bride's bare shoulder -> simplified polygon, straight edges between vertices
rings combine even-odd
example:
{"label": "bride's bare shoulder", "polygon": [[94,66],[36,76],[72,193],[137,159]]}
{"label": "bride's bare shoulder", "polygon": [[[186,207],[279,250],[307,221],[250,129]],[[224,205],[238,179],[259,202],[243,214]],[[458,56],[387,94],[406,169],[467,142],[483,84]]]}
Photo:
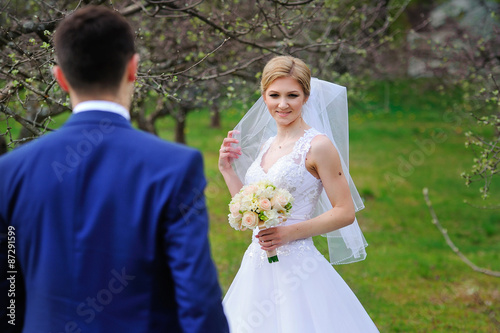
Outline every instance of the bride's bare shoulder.
{"label": "bride's bare shoulder", "polygon": [[317,151],[321,153],[324,153],[329,151],[331,152],[335,152],[337,151],[335,147],[331,141],[327,136],[323,134],[319,134],[314,137],[311,141],[311,151]]}
{"label": "bride's bare shoulder", "polygon": [[309,153],[309,157],[312,163],[319,162],[325,160],[325,159],[330,160],[332,159],[335,160],[339,159],[338,152],[335,146],[329,138],[325,135],[317,135],[312,139]]}

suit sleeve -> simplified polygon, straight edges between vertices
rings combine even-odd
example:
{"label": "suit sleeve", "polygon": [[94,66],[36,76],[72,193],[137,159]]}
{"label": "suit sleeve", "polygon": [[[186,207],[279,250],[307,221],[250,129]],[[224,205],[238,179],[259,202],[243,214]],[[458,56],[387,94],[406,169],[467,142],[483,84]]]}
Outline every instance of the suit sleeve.
{"label": "suit sleeve", "polygon": [[203,172],[203,162],[201,154],[193,150],[188,164],[181,172],[174,196],[166,211],[166,231],[164,236],[166,256],[173,277],[180,324],[185,332],[229,332],[227,322],[221,304],[221,292],[217,277],[217,272],[211,257],[208,235],[208,216],[203,192],[206,184]]}

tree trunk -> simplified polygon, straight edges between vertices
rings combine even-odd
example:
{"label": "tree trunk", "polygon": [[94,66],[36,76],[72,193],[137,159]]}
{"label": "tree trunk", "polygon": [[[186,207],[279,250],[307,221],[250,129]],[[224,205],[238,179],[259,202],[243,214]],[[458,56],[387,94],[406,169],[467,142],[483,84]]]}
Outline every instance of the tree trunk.
{"label": "tree trunk", "polygon": [[213,84],[209,84],[208,87],[209,94],[211,95],[211,99],[209,103],[209,105],[211,120],[210,127],[213,128],[217,128],[217,129],[221,128],[220,111],[219,105],[218,101],[220,96],[220,93],[217,88],[217,85]]}
{"label": "tree trunk", "polygon": [[146,118],[139,116],[140,117],[136,117],[137,123],[138,128],[144,131],[157,135],[157,132],[153,121],[151,121],[147,116]]}
{"label": "tree trunk", "polygon": [[218,103],[216,103],[215,100],[211,107],[211,128],[217,128],[217,129],[221,128],[220,119],[220,112],[218,107]]}
{"label": "tree trunk", "polygon": [[175,118],[176,123],[175,128],[175,141],[178,143],[186,144],[185,135],[186,116],[187,112],[184,108],[180,107],[178,115]]}
{"label": "tree trunk", "polygon": [[137,123],[137,127],[141,130],[157,135],[154,118],[147,115],[144,105],[144,102],[142,98],[138,98],[135,102],[134,109],[135,107],[136,112],[131,112],[131,119]]}
{"label": "tree trunk", "polygon": [[5,138],[2,136],[0,136],[0,155],[2,155],[6,153],[7,151],[7,146]]}

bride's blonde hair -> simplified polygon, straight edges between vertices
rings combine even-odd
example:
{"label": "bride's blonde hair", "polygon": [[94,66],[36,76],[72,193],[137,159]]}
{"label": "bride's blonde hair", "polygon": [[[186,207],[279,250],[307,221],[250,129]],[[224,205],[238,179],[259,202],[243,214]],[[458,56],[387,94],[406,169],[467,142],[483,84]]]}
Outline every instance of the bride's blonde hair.
{"label": "bride's blonde hair", "polygon": [[267,89],[276,79],[284,77],[291,77],[297,80],[297,81],[301,86],[306,97],[310,95],[311,83],[311,72],[307,65],[300,59],[290,56],[277,56],[269,61],[264,68],[261,81],[261,94],[263,95]]}

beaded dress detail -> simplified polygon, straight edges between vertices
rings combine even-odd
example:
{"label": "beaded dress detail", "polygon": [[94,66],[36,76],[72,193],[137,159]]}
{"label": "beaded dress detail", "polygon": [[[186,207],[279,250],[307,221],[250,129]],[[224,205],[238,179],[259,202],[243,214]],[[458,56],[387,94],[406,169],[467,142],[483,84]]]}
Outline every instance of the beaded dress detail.
{"label": "beaded dress detail", "polygon": [[[279,262],[270,264],[255,235],[259,232],[256,228],[253,233],[251,243],[245,253],[239,270],[223,301],[224,309],[230,325],[231,332],[236,333],[257,332],[261,333],[346,332],[379,332],[356,297],[331,265],[315,247],[311,238],[297,240],[277,248]],[[321,133],[311,127],[296,141],[292,152],[279,158],[266,172],[261,166],[263,157],[276,137],[269,138],[263,146],[259,154],[246,173],[245,185],[262,180],[267,180],[277,187],[287,189],[295,199],[288,220],[281,225],[289,225],[301,222],[312,217],[316,204],[323,189],[322,182],[307,171],[305,161],[313,139]]]}

